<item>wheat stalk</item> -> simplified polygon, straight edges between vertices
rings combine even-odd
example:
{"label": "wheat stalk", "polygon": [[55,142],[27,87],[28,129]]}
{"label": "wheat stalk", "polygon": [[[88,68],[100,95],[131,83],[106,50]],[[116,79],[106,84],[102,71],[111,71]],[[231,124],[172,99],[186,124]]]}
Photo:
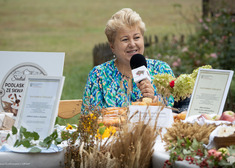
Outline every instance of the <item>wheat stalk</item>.
{"label": "wheat stalk", "polygon": [[[154,126],[150,126],[151,114],[147,109],[143,116],[139,115],[139,121],[136,123],[131,123],[130,120],[134,115],[138,114],[138,111],[135,112],[133,116],[131,116],[128,121],[119,127],[120,131],[116,133],[116,135],[108,138],[104,143],[100,140],[96,138],[92,140],[92,144],[89,144],[87,140],[83,141],[85,137],[79,137],[81,143],[77,146],[71,146],[67,148],[67,167],[94,168],[92,167],[101,168],[145,168],[149,167],[151,158],[154,150],[153,149],[154,143],[155,145],[156,138],[160,132],[157,127],[157,121],[160,111],[164,109],[164,106],[162,106],[158,114],[154,120],[155,121]],[[147,121],[147,115],[149,115],[149,119]]]}

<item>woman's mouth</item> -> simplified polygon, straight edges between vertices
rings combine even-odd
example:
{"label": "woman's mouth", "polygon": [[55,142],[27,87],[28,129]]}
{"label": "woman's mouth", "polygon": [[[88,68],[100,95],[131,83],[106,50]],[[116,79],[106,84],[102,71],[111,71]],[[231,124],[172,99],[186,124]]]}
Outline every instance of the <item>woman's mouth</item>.
{"label": "woman's mouth", "polygon": [[128,54],[136,54],[137,52],[137,50],[130,50],[132,51],[127,51]]}

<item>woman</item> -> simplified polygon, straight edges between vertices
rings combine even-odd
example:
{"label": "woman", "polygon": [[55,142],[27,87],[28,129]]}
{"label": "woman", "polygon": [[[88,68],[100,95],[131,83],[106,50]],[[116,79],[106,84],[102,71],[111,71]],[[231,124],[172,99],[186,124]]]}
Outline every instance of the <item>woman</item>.
{"label": "woman", "polygon": [[[152,98],[153,102],[157,101],[157,95],[156,88],[153,83],[148,80],[143,80],[139,83],[135,83],[132,78],[132,74],[130,64],[130,60],[133,55],[138,54],[144,54],[144,39],[145,25],[140,16],[133,10],[128,8],[124,8],[113,15],[107,23],[105,30],[106,35],[111,49],[116,58],[112,60],[97,66],[93,68],[89,74],[85,88],[83,99],[82,111],[85,112],[88,108],[97,107],[101,108],[112,107],[121,107],[129,105],[130,102],[134,102],[144,97]],[[168,64],[157,60],[146,59],[147,65],[147,69],[149,70],[152,80],[154,75],[161,73],[166,73],[170,74],[174,76],[172,71]],[[173,99],[169,99],[169,104],[173,103]]]}

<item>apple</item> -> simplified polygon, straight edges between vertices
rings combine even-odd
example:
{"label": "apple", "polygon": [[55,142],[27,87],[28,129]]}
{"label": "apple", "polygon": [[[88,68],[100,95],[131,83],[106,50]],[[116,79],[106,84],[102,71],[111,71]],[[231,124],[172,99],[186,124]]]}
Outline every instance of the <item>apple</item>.
{"label": "apple", "polygon": [[204,118],[208,120],[212,120],[212,117],[210,115],[206,114],[201,114],[201,116],[199,118],[203,117]]}
{"label": "apple", "polygon": [[212,117],[212,120],[217,121],[220,119],[220,115],[216,115]]}
{"label": "apple", "polygon": [[217,149],[212,149],[208,150],[208,155],[210,156],[214,156],[217,151],[215,150]]}
{"label": "apple", "polygon": [[228,154],[229,154],[229,152],[227,148],[223,147],[219,148],[218,150],[220,153],[221,151],[223,155]]}
{"label": "apple", "polygon": [[235,119],[235,113],[232,111],[226,111],[224,112],[223,112],[220,118],[220,120],[228,121],[233,122]]}

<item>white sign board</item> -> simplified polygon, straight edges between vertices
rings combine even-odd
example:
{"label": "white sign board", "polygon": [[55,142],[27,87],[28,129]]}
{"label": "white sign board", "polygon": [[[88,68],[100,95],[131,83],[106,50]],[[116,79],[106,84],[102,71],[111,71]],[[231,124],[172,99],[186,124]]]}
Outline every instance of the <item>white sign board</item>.
{"label": "white sign board", "polygon": [[26,86],[25,91],[23,96],[23,100],[18,113],[15,126],[19,128],[22,126],[29,131],[34,131],[39,134],[41,139],[45,138],[51,134],[53,130],[55,121],[58,111],[59,102],[62,91],[64,81],[64,77],[39,76],[26,76]]}
{"label": "white sign board", "polygon": [[25,80],[27,75],[53,76],[63,76],[63,70],[65,53],[49,52],[28,52],[0,51],[0,111],[10,112],[17,116],[18,110],[21,102],[22,96],[24,90]]}
{"label": "white sign board", "polygon": [[233,71],[226,70],[208,69],[199,69],[198,73],[193,92],[191,98],[187,113],[187,117],[194,115],[207,114],[216,114],[220,115],[222,114],[227,95],[229,89],[233,74]]}
{"label": "white sign board", "polygon": [[[130,121],[134,123],[134,122],[138,122],[141,116],[141,120],[145,114],[147,115],[144,121],[145,121],[146,124],[151,118],[150,125],[153,126],[154,126],[156,119],[156,118],[159,113],[159,116],[157,120],[157,126],[160,127],[164,128],[171,127],[172,123],[174,122],[173,117],[172,110],[168,108],[164,108],[161,112],[161,106],[146,106],[132,105],[128,107],[130,112],[128,117],[130,118],[134,113],[136,113],[132,119]],[[138,111],[137,113],[135,112]]]}

